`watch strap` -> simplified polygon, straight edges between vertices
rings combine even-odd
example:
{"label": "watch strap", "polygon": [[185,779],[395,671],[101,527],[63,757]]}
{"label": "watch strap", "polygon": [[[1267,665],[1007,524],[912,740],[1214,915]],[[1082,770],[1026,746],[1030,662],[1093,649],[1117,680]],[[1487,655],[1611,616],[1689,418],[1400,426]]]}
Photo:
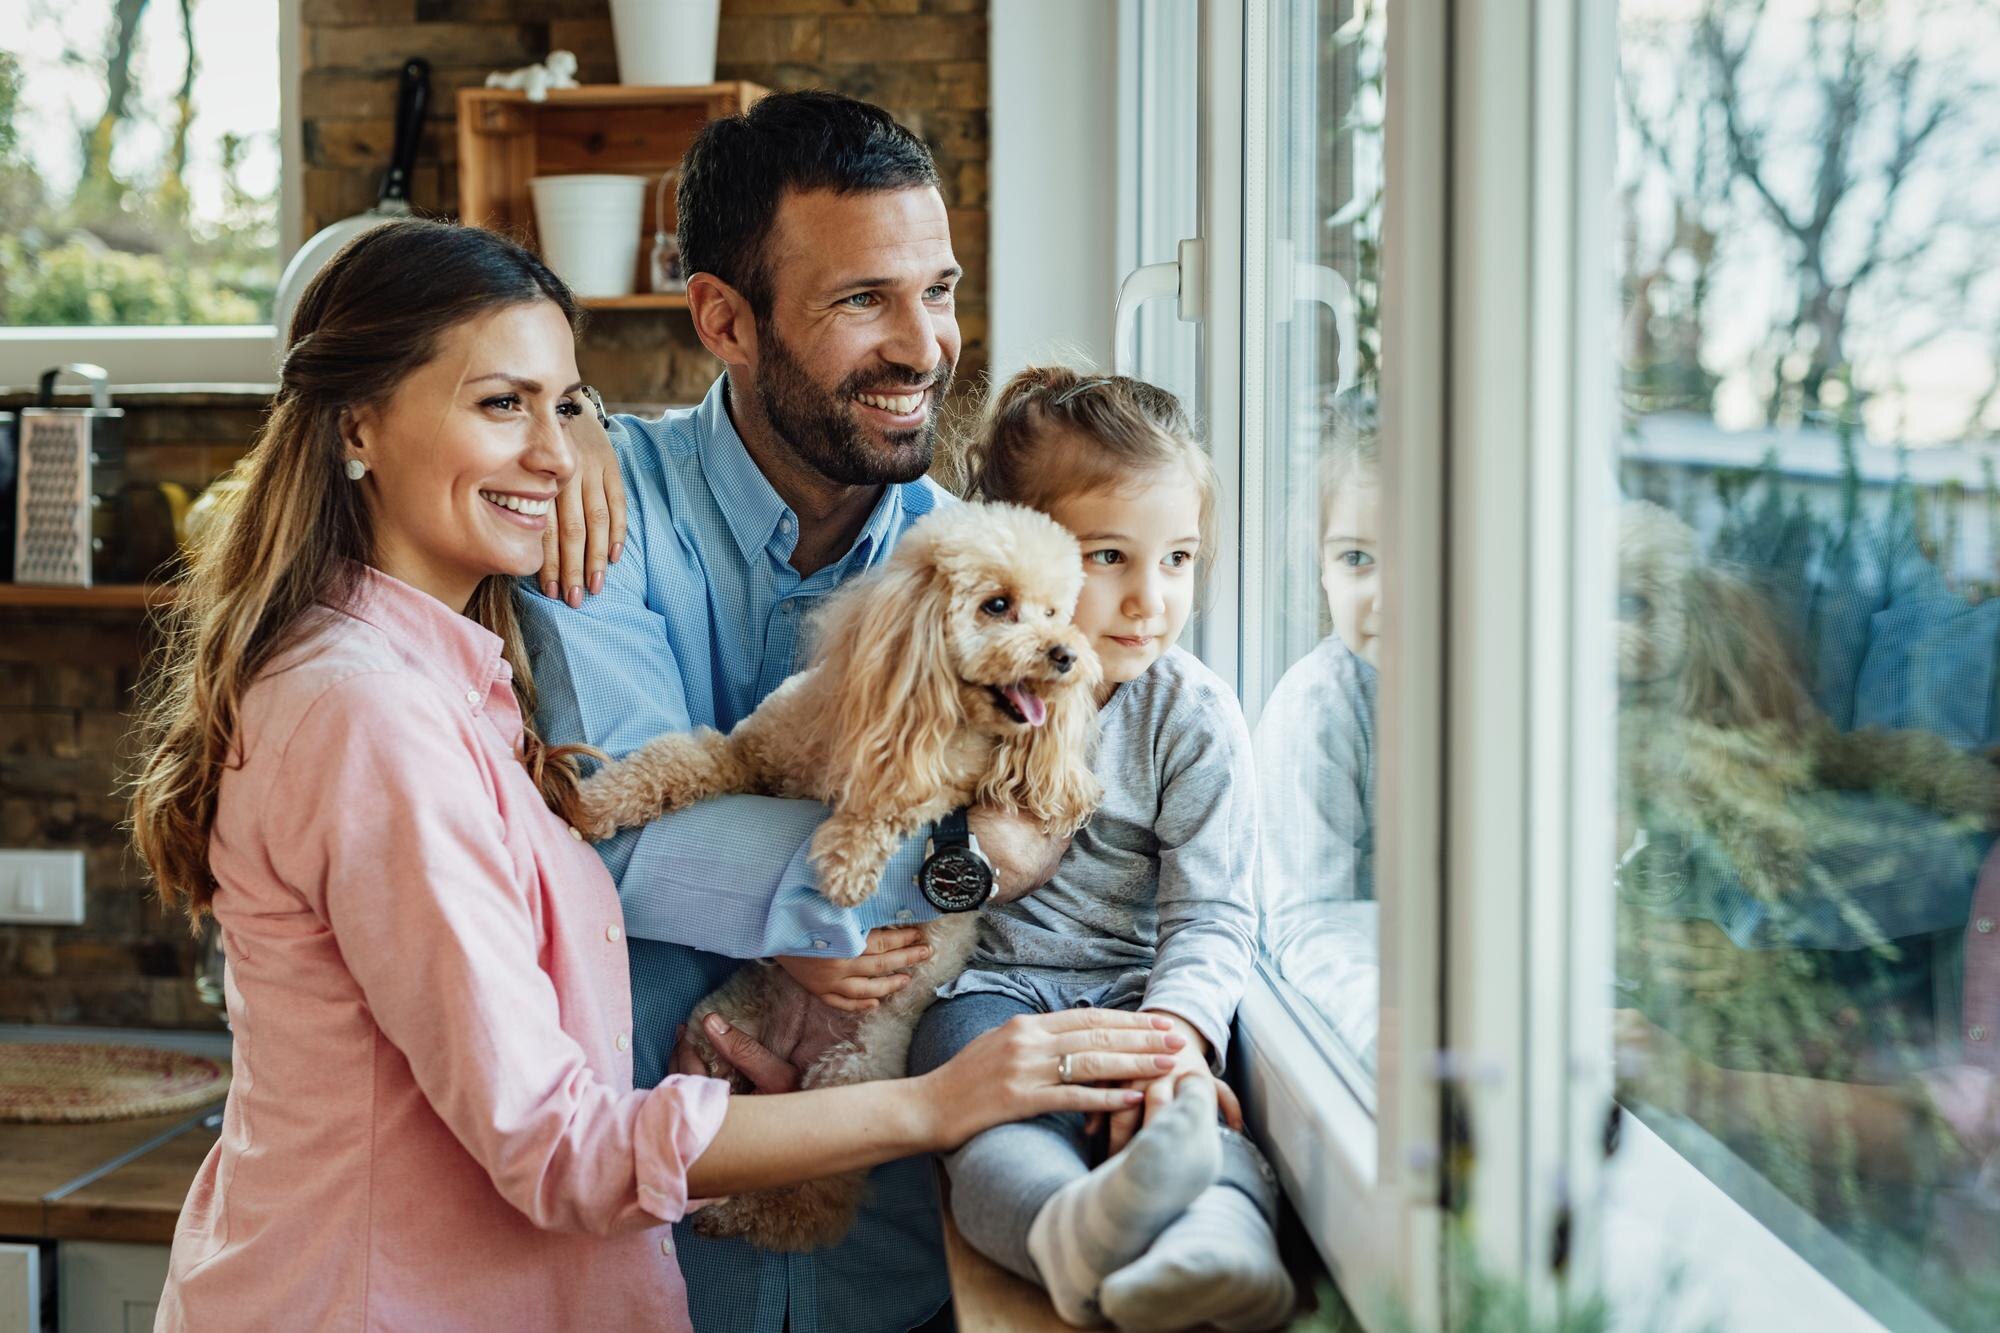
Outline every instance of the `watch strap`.
{"label": "watch strap", "polygon": [[970,829],[968,807],[961,806],[944,815],[934,824],[932,838],[935,847],[977,846]]}

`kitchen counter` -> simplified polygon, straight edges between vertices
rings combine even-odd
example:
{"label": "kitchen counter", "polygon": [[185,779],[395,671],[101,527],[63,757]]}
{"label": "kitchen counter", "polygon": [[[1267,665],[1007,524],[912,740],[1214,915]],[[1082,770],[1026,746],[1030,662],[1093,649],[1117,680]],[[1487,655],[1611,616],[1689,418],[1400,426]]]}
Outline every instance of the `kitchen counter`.
{"label": "kitchen counter", "polygon": [[[99,1124],[0,1124],[0,1235],[170,1244],[176,1217],[199,1165],[218,1136],[200,1114],[175,1114]],[[137,1151],[138,1155],[100,1175],[104,1168]]]}
{"label": "kitchen counter", "polygon": [[[219,1117],[223,1099],[204,1109],[127,1120],[81,1124],[0,1123],[0,1236],[170,1245],[178,1213],[200,1164],[220,1134],[205,1121]],[[0,1025],[0,1041],[99,1041],[181,1049],[227,1060],[231,1044],[227,1032],[66,1027],[54,1025]]]}
{"label": "kitchen counter", "polygon": [[[171,1242],[176,1218],[199,1165],[218,1136],[201,1113],[183,1113],[96,1124],[0,1124],[0,1236],[109,1241],[163,1245]],[[103,1170],[135,1151],[131,1160]],[[219,1100],[208,1113],[220,1111]]]}

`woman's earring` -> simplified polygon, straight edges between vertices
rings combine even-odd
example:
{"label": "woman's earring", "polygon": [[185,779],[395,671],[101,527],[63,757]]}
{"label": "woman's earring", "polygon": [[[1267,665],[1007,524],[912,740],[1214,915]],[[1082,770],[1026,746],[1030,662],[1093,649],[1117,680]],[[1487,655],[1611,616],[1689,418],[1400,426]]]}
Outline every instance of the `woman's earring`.
{"label": "woman's earring", "polygon": [[345,472],[348,479],[352,481],[359,481],[368,471],[367,465],[362,459],[349,457],[345,464]]}

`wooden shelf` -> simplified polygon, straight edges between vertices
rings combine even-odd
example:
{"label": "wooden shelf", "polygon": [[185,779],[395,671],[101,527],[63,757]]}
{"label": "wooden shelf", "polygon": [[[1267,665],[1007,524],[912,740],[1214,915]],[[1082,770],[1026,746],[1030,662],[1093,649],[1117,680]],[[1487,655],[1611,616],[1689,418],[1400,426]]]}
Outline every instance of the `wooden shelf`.
{"label": "wooden shelf", "polygon": [[529,110],[576,105],[598,108],[695,106],[732,108],[749,104],[768,90],[748,81],[723,81],[706,85],[654,86],[611,84],[588,84],[572,88],[548,90],[542,103],[531,102],[523,90],[476,87],[460,90],[459,99],[461,109],[469,104],[496,107],[518,106]]}
{"label": "wooden shelf", "polygon": [[105,585],[83,588],[0,583],[0,607],[63,609],[144,610],[169,605],[174,601],[178,590],[174,584]]}
{"label": "wooden shelf", "polygon": [[688,308],[688,297],[683,293],[641,293],[622,297],[578,297],[578,303],[583,307],[594,310],[684,310]]}
{"label": "wooden shelf", "polygon": [[[767,92],[761,85],[739,81],[687,87],[644,87],[600,85],[549,91],[545,102],[531,102],[518,90],[467,88],[458,93],[458,201],[461,220],[538,244],[529,181],[540,176],[590,174],[642,175],[655,184],[663,173],[678,168],[693,139],[708,121],[740,113]],[[656,217],[654,188],[646,191],[633,285],[643,290],[650,278],[650,238],[663,224],[670,230],[674,221],[671,197],[665,202],[666,219]],[[610,310],[685,310],[685,296],[646,293],[632,297],[584,299],[587,308]]]}

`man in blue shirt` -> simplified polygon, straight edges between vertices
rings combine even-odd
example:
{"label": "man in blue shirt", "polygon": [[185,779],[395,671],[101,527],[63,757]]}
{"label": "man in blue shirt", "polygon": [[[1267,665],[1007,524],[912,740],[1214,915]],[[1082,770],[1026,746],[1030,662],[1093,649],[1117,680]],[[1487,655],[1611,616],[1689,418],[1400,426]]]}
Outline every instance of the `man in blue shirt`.
{"label": "man in blue shirt", "polygon": [[[950,498],[928,479],[938,415],[961,346],[952,297],[959,277],[934,164],[921,142],[877,108],[825,92],[771,94],[742,115],[708,124],[687,154],[678,196],[679,234],[695,331],[726,368],[699,406],[651,422],[623,416],[612,425],[627,494],[628,536],[599,593],[577,608],[524,595],[541,733],[550,743],[584,741],[619,755],[664,731],[732,727],[798,666],[800,631],[814,604],[844,580],[883,562],[907,526]],[[912,925],[935,916],[912,882],[925,850],[920,837],[896,853],[875,896],[855,911],[837,909],[816,894],[807,843],[827,809],[818,803],[735,795],[703,803],[619,835],[599,848],[620,887],[632,963],[635,1080],[650,1087],[668,1073],[677,1031],[696,1002],[748,958],[775,957],[811,992],[850,1010],[907,983]],[[863,1333],[914,1328],[935,1317],[947,1298],[931,1162],[916,1158],[877,1169],[855,1228],[841,1244],[804,1254],[775,1254],[674,1229],[694,1324],[701,1333]],[[1009,896],[1045,881],[1061,851],[1023,821],[975,809],[973,825]],[[728,1047],[762,1091],[781,1089],[786,1049],[766,1053],[745,1041]]]}

